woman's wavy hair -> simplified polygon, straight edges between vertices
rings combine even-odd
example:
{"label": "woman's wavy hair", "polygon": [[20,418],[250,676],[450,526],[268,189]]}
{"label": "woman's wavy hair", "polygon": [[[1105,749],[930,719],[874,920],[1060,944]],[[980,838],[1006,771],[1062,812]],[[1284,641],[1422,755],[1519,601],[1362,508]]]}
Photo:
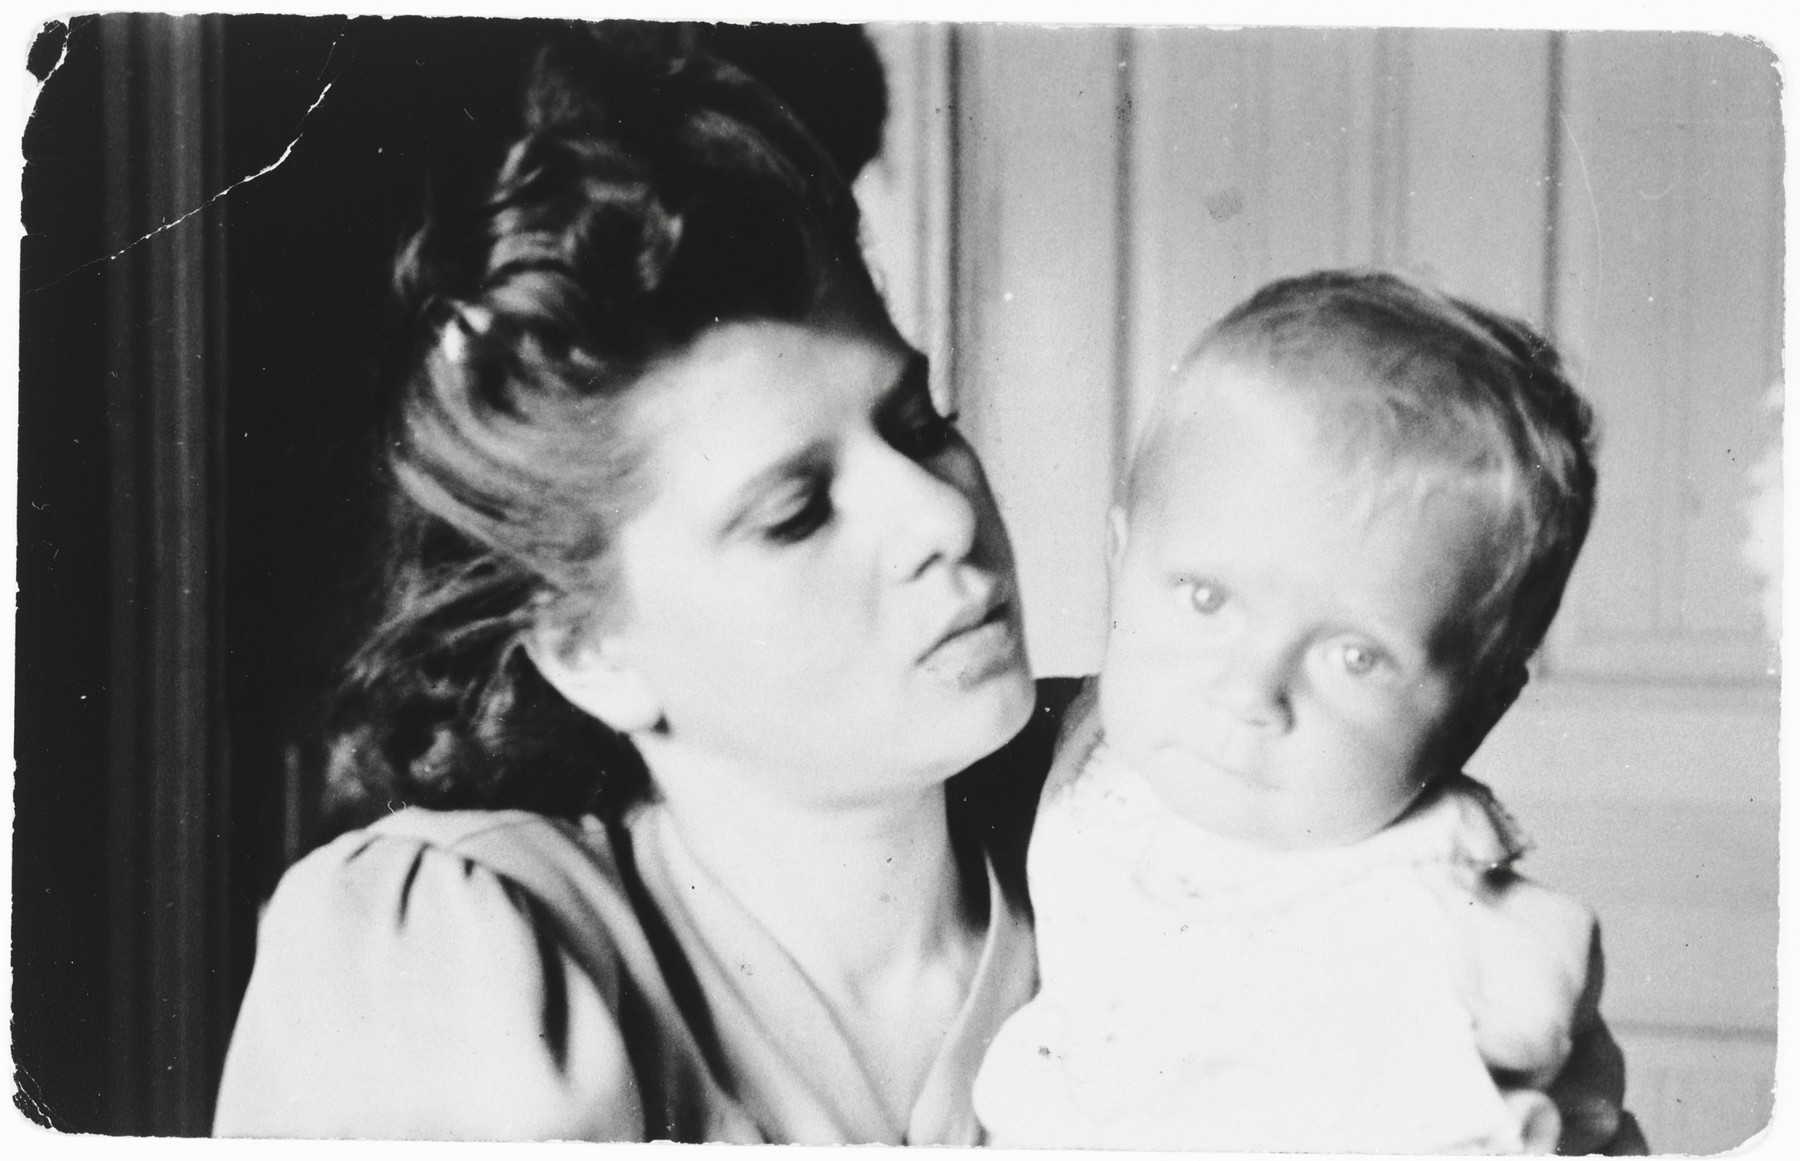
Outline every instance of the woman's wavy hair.
{"label": "woman's wavy hair", "polygon": [[325,815],[340,826],[407,804],[439,809],[527,809],[558,816],[615,812],[645,792],[646,774],[632,745],[555,693],[524,654],[524,633],[542,620],[607,600],[607,550],[637,502],[636,467],[642,456],[626,421],[631,390],[658,361],[676,355],[708,327],[747,319],[803,320],[831,293],[874,293],[858,244],[858,212],[850,190],[822,150],[780,102],[747,75],[699,51],[680,27],[601,25],[560,28],[537,57],[526,89],[523,129],[486,189],[458,204],[436,204],[402,249],[393,275],[402,318],[388,376],[398,390],[383,451],[390,489],[384,608],[350,663],[331,715]]}

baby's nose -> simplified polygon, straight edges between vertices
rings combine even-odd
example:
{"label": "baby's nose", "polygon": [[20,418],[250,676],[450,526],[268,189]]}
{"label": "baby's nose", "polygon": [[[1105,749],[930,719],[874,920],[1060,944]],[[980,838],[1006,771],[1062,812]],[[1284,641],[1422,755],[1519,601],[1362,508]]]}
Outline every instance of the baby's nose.
{"label": "baby's nose", "polygon": [[1214,673],[1210,692],[1214,703],[1245,724],[1267,730],[1284,731],[1292,726],[1292,691],[1294,667],[1291,651],[1275,643],[1241,642],[1224,657]]}

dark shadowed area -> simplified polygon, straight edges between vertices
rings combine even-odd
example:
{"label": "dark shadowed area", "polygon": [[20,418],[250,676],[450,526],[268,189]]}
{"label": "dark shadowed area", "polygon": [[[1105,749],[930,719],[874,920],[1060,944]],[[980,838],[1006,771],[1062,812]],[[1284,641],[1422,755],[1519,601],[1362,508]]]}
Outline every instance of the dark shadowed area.
{"label": "dark shadowed area", "polygon": [[[230,1024],[252,960],[255,910],[289,862],[324,836],[317,809],[320,719],[339,665],[369,606],[378,483],[375,436],[384,405],[379,377],[391,257],[435,182],[468,180],[513,129],[518,85],[545,27],[537,22],[426,19],[104,16],[47,28],[28,63],[45,82],[25,136],[21,337],[19,582],[13,940],[15,1104],[34,1121],[68,1132],[204,1134]],[[656,34],[694,36],[771,83],[853,171],[878,151],[886,92],[877,57],[857,26],[656,28]]]}

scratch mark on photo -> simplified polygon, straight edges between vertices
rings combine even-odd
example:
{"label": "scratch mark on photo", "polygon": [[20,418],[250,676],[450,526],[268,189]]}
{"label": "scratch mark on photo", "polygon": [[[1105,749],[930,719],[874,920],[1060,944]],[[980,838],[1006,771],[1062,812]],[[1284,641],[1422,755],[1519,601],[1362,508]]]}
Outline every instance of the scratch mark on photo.
{"label": "scratch mark on photo", "polygon": [[[52,280],[23,293],[33,293],[49,288],[76,274],[100,264],[116,260],[153,238],[178,226],[209,208],[234,191],[274,171],[286,162],[304,136],[306,123],[314,111],[318,109],[335,84],[335,80],[326,80],[314,100],[299,118],[292,138],[277,158],[256,172],[245,175],[219,191],[194,208],[156,227],[114,252],[81,264]],[[323,78],[345,33],[341,30],[332,43],[319,73]]]}

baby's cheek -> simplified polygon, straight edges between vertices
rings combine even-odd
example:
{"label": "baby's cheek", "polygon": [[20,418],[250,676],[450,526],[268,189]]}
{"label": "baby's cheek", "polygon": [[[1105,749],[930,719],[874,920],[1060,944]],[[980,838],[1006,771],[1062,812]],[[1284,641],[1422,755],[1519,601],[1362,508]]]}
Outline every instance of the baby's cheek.
{"label": "baby's cheek", "polygon": [[1301,729],[1291,741],[1294,759],[1313,772],[1309,780],[1323,809],[1334,813],[1350,828],[1380,829],[1409,805],[1428,777],[1423,773],[1420,753],[1411,734],[1377,723],[1339,717],[1319,723],[1319,728]]}
{"label": "baby's cheek", "polygon": [[1344,743],[1363,755],[1365,763],[1413,771],[1429,764],[1432,755],[1440,748],[1447,713],[1444,700],[1413,687],[1395,689],[1363,706],[1352,707],[1337,715]]}
{"label": "baby's cheek", "polygon": [[1125,648],[1112,652],[1102,673],[1100,705],[1102,720],[1109,743],[1129,756],[1139,756],[1155,748],[1181,711],[1179,684],[1167,671],[1137,649]]}

